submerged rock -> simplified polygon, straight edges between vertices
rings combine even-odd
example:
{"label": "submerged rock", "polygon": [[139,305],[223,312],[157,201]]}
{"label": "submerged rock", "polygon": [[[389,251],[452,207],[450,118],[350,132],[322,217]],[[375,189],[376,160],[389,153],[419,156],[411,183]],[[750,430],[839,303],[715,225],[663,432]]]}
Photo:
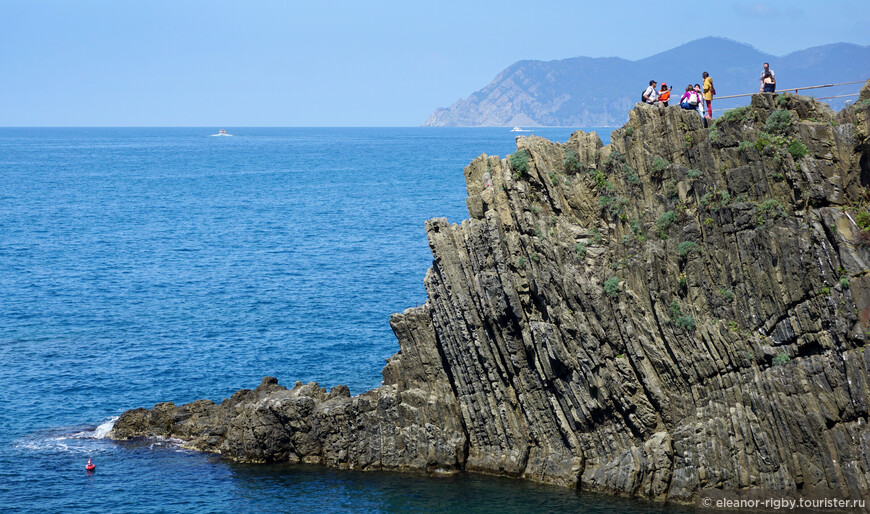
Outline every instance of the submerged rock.
{"label": "submerged rock", "polygon": [[203,400],[180,406],[169,403],[124,412],[110,435],[117,439],[145,436],[178,437],[189,447],[248,462],[314,462],[344,468],[437,471],[465,470],[656,499],[691,501],[705,490],[826,490],[853,497],[870,491],[870,432],[867,427],[870,398],[870,352],[863,352],[870,333],[870,195],[870,101],[834,113],[811,98],[759,93],[748,107],[730,111],[708,130],[694,111],[638,105],[605,147],[596,134],[576,133],[563,145],[535,137],[517,137],[517,152],[506,159],[482,155],[465,168],[470,218],[455,226],[436,218],[425,224],[434,262],[424,278],[429,301],[390,319],[401,350],[386,362],[383,386],[352,398],[344,385],[327,391],[314,383],[287,389],[268,376],[255,390],[241,390],[220,404]]}

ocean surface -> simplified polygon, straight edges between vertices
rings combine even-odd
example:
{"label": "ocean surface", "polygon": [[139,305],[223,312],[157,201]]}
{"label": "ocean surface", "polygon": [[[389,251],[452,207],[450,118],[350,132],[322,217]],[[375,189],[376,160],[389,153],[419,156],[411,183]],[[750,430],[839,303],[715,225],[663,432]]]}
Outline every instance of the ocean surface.
{"label": "ocean surface", "polygon": [[[388,324],[389,315],[426,301],[422,280],[431,260],[422,225],[425,219],[443,216],[456,223],[467,217],[462,168],[481,153],[504,156],[515,150],[514,134],[506,129],[412,128],[345,128],[227,129],[234,137],[211,137],[216,128],[4,129],[0,129],[0,444],[0,501],[6,511],[149,512],[494,512],[672,512],[678,509],[505,479],[464,475],[438,478],[405,474],[337,471],[315,466],[240,465],[181,449],[170,441],[114,442],[103,437],[121,411],[164,401],[220,400],[271,375],[285,385],[315,380],[325,387],[346,383],[354,395],[380,385],[382,364],[399,349]],[[532,133],[565,142],[573,129],[549,127]],[[94,474],[84,472],[88,457],[98,465]],[[599,130],[607,143],[609,130]]]}

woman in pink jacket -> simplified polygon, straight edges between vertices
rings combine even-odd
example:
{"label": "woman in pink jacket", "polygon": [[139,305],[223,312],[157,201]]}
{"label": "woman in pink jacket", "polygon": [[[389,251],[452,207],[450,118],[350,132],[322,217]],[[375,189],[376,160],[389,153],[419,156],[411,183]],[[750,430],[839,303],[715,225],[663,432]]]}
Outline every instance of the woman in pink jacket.
{"label": "woman in pink jacket", "polygon": [[700,109],[701,109],[702,102],[700,94],[695,90],[691,84],[689,84],[680,99],[680,108],[688,110],[697,110],[703,118],[703,114]]}

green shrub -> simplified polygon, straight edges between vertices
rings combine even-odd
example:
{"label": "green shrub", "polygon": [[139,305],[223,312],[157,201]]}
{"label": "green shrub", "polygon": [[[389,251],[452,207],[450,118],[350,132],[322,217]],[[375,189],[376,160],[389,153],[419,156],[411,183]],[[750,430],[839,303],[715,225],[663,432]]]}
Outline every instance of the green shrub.
{"label": "green shrub", "polygon": [[724,207],[730,202],[731,198],[727,190],[721,190],[714,188],[710,191],[709,191],[703,195],[700,201],[700,206],[706,209],[715,209]]}
{"label": "green shrub", "polygon": [[603,285],[604,292],[609,296],[613,298],[617,297],[619,293],[619,284],[620,280],[618,276],[613,276],[606,280]]}
{"label": "green shrub", "polygon": [[862,211],[857,214],[855,218],[856,223],[859,228],[863,230],[867,230],[870,229],[870,212],[866,211]]}
{"label": "green shrub", "polygon": [[738,146],[738,151],[741,152],[745,152],[747,151],[754,146],[755,146],[753,142],[747,141],[741,141]]}
{"label": "green shrub", "polygon": [[808,154],[808,150],[807,146],[802,143],[798,141],[791,141],[788,146],[788,150],[794,159],[796,161],[802,158]]}
{"label": "green shrub", "polygon": [[625,155],[618,151],[614,150],[604,159],[603,164],[606,166],[611,166],[617,163],[625,163],[626,159]]}
{"label": "green shrub", "polygon": [[[628,202],[627,198],[621,195],[613,198],[607,197],[599,197],[599,206],[607,209],[611,216],[616,217],[621,217],[625,212]],[[603,198],[608,198],[610,199],[602,204]]]}
{"label": "green shrub", "polygon": [[691,147],[694,141],[692,135],[688,134],[684,134],[684,146],[687,148]]}
{"label": "green shrub", "polygon": [[566,172],[573,174],[581,171],[583,167],[575,152],[570,150],[566,152],[566,157],[564,161],[564,165]]}
{"label": "green shrub", "polygon": [[585,242],[580,242],[575,245],[575,251],[579,258],[585,258],[587,250],[586,251],[586,246],[587,246]]}
{"label": "green shrub", "polygon": [[672,210],[671,210],[664,213],[658,217],[655,223],[658,230],[658,234],[661,239],[667,239],[667,231],[670,226],[676,221],[677,217],[676,213]]}
{"label": "green shrub", "polygon": [[509,161],[511,168],[521,175],[528,172],[529,168],[529,162],[530,154],[526,149],[515,151],[510,157]]}
{"label": "green shrub", "polygon": [[700,252],[700,248],[695,242],[689,241],[683,241],[678,246],[678,252],[680,256],[684,256],[688,255],[691,251],[696,251]]}
{"label": "green shrub", "polygon": [[846,276],[842,276],[839,281],[840,286],[844,289],[849,289],[850,287],[850,281],[848,277]]}
{"label": "green shrub", "polygon": [[553,185],[558,185],[560,184],[560,180],[556,173],[551,171],[550,173],[549,171],[549,176]]}
{"label": "green shrub", "polygon": [[669,308],[671,315],[672,319],[678,317],[682,315],[682,311],[680,306],[679,303],[675,300],[673,300],[670,305]]}
{"label": "green shrub", "polygon": [[668,180],[663,184],[664,186],[665,194],[668,199],[674,200],[678,199],[679,195],[679,191],[676,180]]}
{"label": "green shrub", "polygon": [[764,213],[768,213],[775,210],[778,211],[782,210],[780,202],[776,199],[767,199],[759,205],[759,209]]}
{"label": "green shrub", "polygon": [[786,107],[789,101],[788,97],[787,96],[783,94],[784,95],[779,95],[776,100],[776,102],[777,106],[782,107]]}
{"label": "green shrub", "polygon": [[682,310],[678,302],[675,300],[670,304],[669,308],[671,315],[671,322],[677,327],[689,331],[695,330],[696,324],[694,318],[683,314]]}
{"label": "green shrub", "polygon": [[520,257],[517,263],[519,268],[524,269],[525,269],[526,265],[526,261],[525,258]]}
{"label": "green shrub", "polygon": [[539,262],[540,260],[540,259],[539,255],[535,252],[531,255],[531,259],[535,262]]}
{"label": "green shrub", "polygon": [[694,318],[688,315],[684,315],[674,320],[674,324],[679,328],[683,329],[687,331],[692,331],[696,328],[696,324]]}
{"label": "green shrub", "polygon": [[640,180],[635,170],[626,164],[623,167],[625,180],[631,184],[639,184]]}
{"label": "green shrub", "polygon": [[632,136],[634,132],[634,127],[629,127],[626,127],[624,132],[626,136]]}
{"label": "green shrub", "polygon": [[653,160],[652,164],[652,168],[653,172],[659,173],[665,169],[670,163],[666,160],[656,156]]}
{"label": "green shrub", "polygon": [[646,238],[643,228],[640,223],[638,219],[632,219],[629,221],[629,225],[632,232],[637,240],[642,243],[645,242]]}
{"label": "green shrub", "polygon": [[735,296],[733,292],[731,290],[727,290],[723,288],[718,289],[719,294],[723,296],[727,302],[731,302],[733,301]]}
{"label": "green shrub", "polygon": [[791,119],[791,114],[788,110],[780,109],[772,112],[767,119],[764,126],[764,131],[775,134],[785,134],[791,125],[792,117]]}
{"label": "green shrub", "polygon": [[700,177],[702,174],[700,170],[698,169],[691,169],[687,172],[687,176],[692,179],[696,179]]}
{"label": "green shrub", "polygon": [[759,225],[763,225],[768,218],[774,219],[778,217],[781,218],[785,218],[786,214],[779,201],[775,199],[768,199],[758,205],[759,220],[757,220]]}
{"label": "green shrub", "polygon": [[717,142],[719,139],[719,135],[718,130],[715,126],[709,130],[708,135],[708,140],[711,142]]}
{"label": "green shrub", "polygon": [[750,106],[744,106],[726,111],[717,119],[715,123],[717,126],[722,123],[727,123],[737,121],[744,122],[748,119],[750,112]]}
{"label": "green shrub", "polygon": [[603,237],[599,230],[595,227],[591,232],[592,237],[595,244],[601,244]]}
{"label": "green shrub", "polygon": [[772,359],[772,364],[775,366],[782,366],[786,364],[790,361],[790,356],[784,352],[779,354]]}

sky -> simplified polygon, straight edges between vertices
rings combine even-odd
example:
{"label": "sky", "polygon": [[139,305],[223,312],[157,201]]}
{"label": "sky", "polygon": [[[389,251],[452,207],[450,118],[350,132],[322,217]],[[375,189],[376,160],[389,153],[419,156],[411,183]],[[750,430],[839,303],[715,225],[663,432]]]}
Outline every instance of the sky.
{"label": "sky", "polygon": [[865,1],[799,1],[694,2],[693,15],[684,16],[684,2],[491,1],[425,1],[159,0],[137,1],[95,0],[0,0],[0,126],[419,126],[436,107],[445,107],[485,86],[503,69],[522,59],[552,60],[580,56],[640,59],[706,36],[726,37],[777,55],[837,41],[870,46],[870,12]]}

